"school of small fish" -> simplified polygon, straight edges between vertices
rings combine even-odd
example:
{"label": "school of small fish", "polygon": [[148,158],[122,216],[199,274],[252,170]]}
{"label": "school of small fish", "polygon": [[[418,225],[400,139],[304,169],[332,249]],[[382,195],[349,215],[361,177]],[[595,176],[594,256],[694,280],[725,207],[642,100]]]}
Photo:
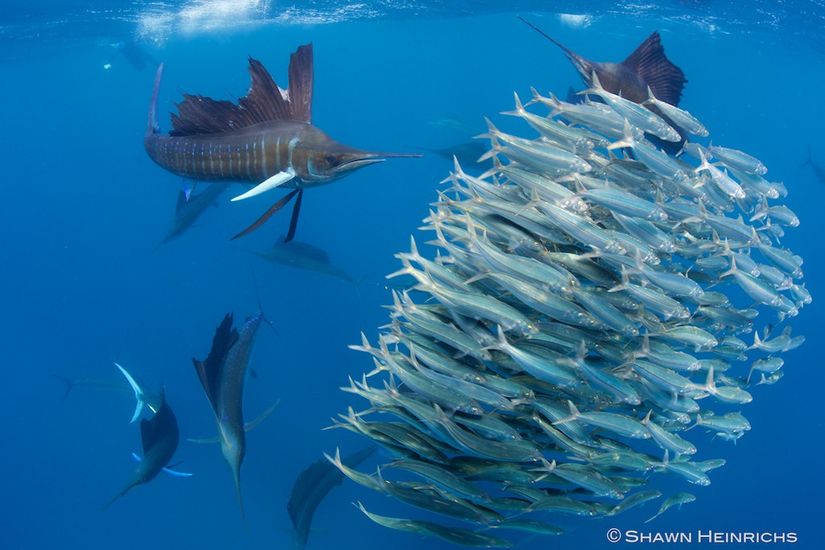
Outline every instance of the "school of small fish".
{"label": "school of small fish", "polygon": [[[693,485],[710,485],[710,471],[723,465],[724,459],[703,455],[700,444],[711,436],[734,442],[752,427],[742,412],[758,385],[774,384],[782,377],[783,354],[804,341],[785,322],[812,300],[802,281],[802,259],[780,244],[785,231],[800,221],[782,202],[787,187],[765,178],[767,169],[759,160],[739,150],[707,144],[709,131],[690,113],[652,97],[644,107],[602,89],[596,77],[584,103],[570,104],[535,92],[526,107],[516,95],[513,115],[530,125],[539,137],[526,138],[504,133],[488,122],[490,171],[473,177],[457,163],[425,222],[438,252],[433,260],[421,256],[414,241],[409,252],[398,254],[403,268],[388,277],[409,276],[414,285],[394,291],[389,322],[373,344],[364,335],[357,349],[371,354],[375,369],[344,389],[369,401],[367,410],[342,415],[335,425],[354,431],[382,446],[395,459],[369,474],[349,468],[336,456],[327,458],[355,482],[412,506],[467,524],[384,517],[357,505],[372,520],[387,527],[438,537],[465,546],[508,547],[513,541],[492,533],[508,529],[546,535],[563,532],[552,520],[564,514],[588,517],[612,516],[659,497],[655,474],[672,474]],[[689,135],[674,157],[653,144],[654,139],[676,142]],[[676,493],[659,510],[694,499],[689,493]],[[534,112],[549,106],[548,116]]]}

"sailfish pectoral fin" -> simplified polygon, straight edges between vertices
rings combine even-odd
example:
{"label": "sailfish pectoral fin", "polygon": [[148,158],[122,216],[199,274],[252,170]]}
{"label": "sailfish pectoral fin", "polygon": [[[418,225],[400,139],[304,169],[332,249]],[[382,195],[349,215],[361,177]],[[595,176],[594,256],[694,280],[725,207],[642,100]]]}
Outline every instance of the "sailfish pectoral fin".
{"label": "sailfish pectoral fin", "polygon": [[161,470],[168,475],[175,477],[189,477],[193,476],[193,473],[187,472],[182,472],[165,467]]}
{"label": "sailfish pectoral fin", "polygon": [[[244,431],[248,432],[260,425],[277,407],[280,403],[281,399],[277,399],[272,405],[265,410],[256,418],[244,424]],[[210,437],[197,437],[187,438],[188,442],[199,444],[216,444],[221,442],[219,436],[212,436]],[[139,461],[139,457],[133,453],[133,456]]]}
{"label": "sailfish pectoral fin", "polygon": [[294,238],[296,230],[302,202],[303,189],[299,190],[299,191],[292,211],[289,228],[283,242],[288,243]]}
{"label": "sailfish pectoral fin", "polygon": [[264,411],[256,418],[244,424],[244,431],[248,432],[255,428],[263,422],[275,409],[280,404],[280,399],[278,399],[268,408]]}
{"label": "sailfish pectoral fin", "polygon": [[297,172],[291,167],[272,176],[248,191],[231,199],[232,202],[243,200],[258,195],[287,183],[295,177]]}
{"label": "sailfish pectoral fin", "polygon": [[[165,473],[171,476],[178,477],[189,477],[193,476],[193,473],[183,472],[171,469],[170,467],[165,467],[161,469]],[[131,455],[135,462],[139,463],[142,461],[142,457],[132,451]],[[217,442],[217,438],[215,438],[215,442]]]}
{"label": "sailfish pectoral fin", "polygon": [[295,196],[299,190],[295,189],[280,199],[252,224],[231,238],[231,240],[234,240],[244,236],[254,231],[260,227],[273,215],[289,203]]}
{"label": "sailfish pectoral fin", "polygon": [[114,363],[116,367],[120,370],[135,393],[136,402],[137,401],[135,410],[133,416],[130,421],[130,423],[134,423],[140,416],[142,412],[145,403],[144,392],[138,383],[128,371],[124,367],[117,363]]}

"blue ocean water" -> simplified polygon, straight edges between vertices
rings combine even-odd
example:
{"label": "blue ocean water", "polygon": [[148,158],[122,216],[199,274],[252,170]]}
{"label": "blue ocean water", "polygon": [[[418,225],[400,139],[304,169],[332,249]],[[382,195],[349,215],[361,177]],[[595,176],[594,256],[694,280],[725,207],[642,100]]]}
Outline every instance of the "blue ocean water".
{"label": "blue ocean water", "polygon": [[[824,183],[803,163],[810,147],[814,161],[823,164],[823,7],[816,2],[673,2],[664,6],[589,2],[519,2],[505,9],[493,2],[259,2],[253,1],[97,2],[4,2],[0,9],[0,104],[4,105],[0,150],[3,172],[0,341],[4,350],[0,424],[2,487],[0,549],[288,548],[292,542],[286,504],[294,478],[323,452],[356,450],[364,442],[341,430],[322,431],[335,415],[361,403],[337,388],[372,368],[368,359],[346,348],[387,321],[384,275],[398,268],[392,254],[406,248],[451,164],[428,151],[459,143],[484,130],[483,114],[511,127],[498,113],[512,108],[512,91],[528,97],[531,86],[562,95],[580,79],[563,55],[514,17],[524,13],[563,43],[593,60],[621,60],[653,30],[660,30],[668,55],[689,77],[682,105],[703,120],[718,141],[757,155],[790,190],[786,202],[803,222],[782,241],[805,259],[806,282],[815,299],[791,324],[809,341],[786,357],[785,376],[778,385],[757,387],[754,402],[743,409],[754,428],[735,444],[715,440],[701,447],[704,458],[725,457],[728,461],[706,489],[672,485],[695,493],[699,499],[645,527],[658,502],[614,518],[579,522],[562,537],[523,539],[523,548],[602,548],[608,528],[666,531],[797,532],[801,548],[825,548],[822,530],[823,373],[821,287]],[[289,53],[310,40],[315,47],[314,123],[342,142],[369,149],[426,153],[423,159],[393,159],[306,194],[298,238],[326,249],[334,262],[364,280],[358,289],[335,279],[267,263],[255,256],[286,231],[288,214],[281,213],[256,234],[236,242],[227,239],[266,209],[268,199],[229,204],[226,197],[179,240],[157,247],[169,226],[181,180],[152,164],[142,146],[154,66],[136,67],[115,44],[128,44],[167,64],[160,99],[161,127],[183,91],[231,99],[247,91],[246,56],[258,57],[283,84]],[[102,511],[102,506],[134,470],[130,453],[140,448],[139,430],[128,422],[135,402],[130,394],[79,384],[66,396],[58,378],[120,381],[112,362],[124,364],[152,386],[164,388],[186,438],[212,435],[215,424],[190,360],[207,354],[215,327],[228,310],[242,318],[257,311],[258,295],[276,330],[261,329],[251,364],[258,376],[247,381],[245,412],[251,419],[280,397],[275,413],[250,434],[242,476],[247,518],[242,522],[229,472],[216,447],[182,442],[174,461],[193,478],[160,477]],[[329,494],[316,513],[308,548],[448,548],[448,544],[375,526],[350,504],[358,499],[386,516],[424,515],[347,482]]]}

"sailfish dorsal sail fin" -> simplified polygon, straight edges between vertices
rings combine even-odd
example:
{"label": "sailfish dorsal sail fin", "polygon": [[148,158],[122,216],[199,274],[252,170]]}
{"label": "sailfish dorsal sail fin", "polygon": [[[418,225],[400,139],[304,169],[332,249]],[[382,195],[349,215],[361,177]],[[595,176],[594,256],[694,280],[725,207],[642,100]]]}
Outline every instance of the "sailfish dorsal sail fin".
{"label": "sailfish dorsal sail fin", "polygon": [[226,314],[223,320],[216,330],[213,339],[210,351],[206,359],[202,361],[193,358],[193,363],[208,399],[214,411],[218,411],[221,406],[221,399],[220,390],[225,362],[230,349],[234,346],[238,339],[238,332],[234,327],[234,320],[232,312]]}
{"label": "sailfish dorsal sail fin", "polygon": [[661,38],[658,32],[654,32],[643,42],[621,63],[627,68],[636,73],[651,88],[656,98],[678,107],[684,85],[687,81],[683,72],[667,58],[661,43]]}
{"label": "sailfish dorsal sail fin", "polygon": [[314,81],[313,56],[313,48],[311,43],[298,48],[291,56],[288,72],[289,84],[288,102],[290,106],[292,119],[311,123],[311,111]]}
{"label": "sailfish dorsal sail fin", "polygon": [[172,126],[171,135],[176,136],[220,133],[235,130],[264,122],[283,120],[311,122],[311,109],[313,89],[313,51],[311,43],[299,47],[291,56],[288,73],[289,83],[287,90],[283,90],[279,87],[261,62],[253,58],[249,57],[249,69],[251,84],[248,94],[236,103],[224,100],[217,100],[203,96],[184,94],[184,99],[177,106],[179,112],[171,114]]}

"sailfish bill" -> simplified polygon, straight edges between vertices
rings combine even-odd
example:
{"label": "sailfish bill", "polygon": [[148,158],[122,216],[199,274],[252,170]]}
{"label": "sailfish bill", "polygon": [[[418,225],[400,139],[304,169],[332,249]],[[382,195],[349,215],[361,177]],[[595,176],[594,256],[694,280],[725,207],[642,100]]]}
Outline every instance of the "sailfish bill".
{"label": "sailfish bill", "polygon": [[[251,86],[246,96],[235,102],[187,94],[177,106],[178,112],[171,116],[172,128],[168,135],[159,134],[156,118],[156,106],[163,65],[158,69],[153,92],[144,144],[151,159],[166,170],[191,180],[215,182],[235,181],[255,184],[250,190],[231,199],[236,202],[279,188],[298,190],[331,182],[365,166],[393,157],[418,157],[414,154],[390,154],[366,151],[341,144],[312,124],[311,111],[314,79],[312,43],[301,46],[291,55],[288,73],[289,85],[285,91],[277,85],[263,65],[253,58],[248,59]],[[233,238],[237,238],[257,229],[280,208],[272,207],[267,213]],[[295,235],[300,207],[293,209],[289,235]]]}

